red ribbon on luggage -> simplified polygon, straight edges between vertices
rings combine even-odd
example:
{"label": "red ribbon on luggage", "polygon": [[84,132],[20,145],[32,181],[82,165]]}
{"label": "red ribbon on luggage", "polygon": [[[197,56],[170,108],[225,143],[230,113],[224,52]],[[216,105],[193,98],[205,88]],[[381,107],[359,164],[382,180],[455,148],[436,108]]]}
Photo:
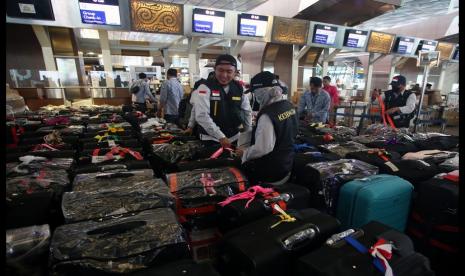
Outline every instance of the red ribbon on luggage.
{"label": "red ribbon on luggage", "polygon": [[265,194],[273,193],[275,191],[271,188],[264,188],[260,186],[257,185],[250,188],[246,191],[229,197],[225,200],[221,202],[217,203],[223,207],[229,204],[234,201],[244,199],[249,199],[244,208],[248,208],[249,204],[254,200],[257,194],[261,194],[262,196]]}
{"label": "red ribbon on luggage", "polygon": [[231,152],[235,151],[231,148],[226,148],[220,147],[218,150],[213,153],[210,157],[210,159],[216,159],[225,151],[223,150],[227,150]]}
{"label": "red ribbon on luggage", "polygon": [[381,116],[383,120],[384,125],[386,126],[386,119],[391,127],[395,130],[397,130],[397,129],[394,124],[392,119],[389,114],[385,113],[385,108],[384,101],[383,101],[381,96],[377,96],[377,98],[381,107]]}
{"label": "red ribbon on luggage", "polygon": [[385,269],[385,276],[393,276],[393,272],[391,267],[390,266],[388,260],[392,259],[392,244],[381,238],[371,247],[370,246],[369,252],[373,257],[378,258],[381,260],[383,265]]}

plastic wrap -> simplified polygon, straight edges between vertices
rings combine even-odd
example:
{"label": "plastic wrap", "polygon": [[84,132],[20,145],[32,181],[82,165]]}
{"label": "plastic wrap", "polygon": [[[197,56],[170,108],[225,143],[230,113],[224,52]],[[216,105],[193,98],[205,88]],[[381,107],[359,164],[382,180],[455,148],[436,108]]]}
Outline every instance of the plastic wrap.
{"label": "plastic wrap", "polygon": [[445,151],[435,150],[424,150],[422,151],[406,153],[402,157],[403,160],[423,160],[428,162],[429,161],[436,163],[440,163],[445,161],[446,159],[450,159],[454,157],[459,153],[455,152]]}
{"label": "plastic wrap", "polygon": [[[74,191],[63,194],[62,206],[63,214],[67,222],[72,222],[123,214],[125,213],[165,207],[173,207],[173,197],[170,193],[165,183],[160,179],[151,179],[134,182],[126,182],[126,186],[120,185],[111,187],[107,185],[96,190],[88,191]],[[96,180],[97,184],[100,181]]]}
{"label": "plastic wrap", "polygon": [[440,168],[449,171],[458,170],[459,168],[459,154],[457,153],[455,157],[451,158],[446,160],[440,164],[439,165]]}
{"label": "plastic wrap", "polygon": [[6,194],[7,200],[13,200],[17,196],[39,192],[44,191],[53,191],[55,195],[55,199],[59,199],[61,194],[63,193],[67,185],[69,185],[69,180],[67,172],[65,170],[57,169],[44,169],[29,175],[15,177],[11,178],[7,178],[6,183]]}
{"label": "plastic wrap", "polygon": [[50,230],[49,225],[42,225],[38,226],[33,226],[8,230],[6,232],[6,257],[7,263],[13,263],[20,262],[30,257],[35,256],[42,254],[46,254],[48,252],[51,233]]}
{"label": "plastic wrap", "polygon": [[325,149],[330,152],[338,155],[342,158],[344,158],[345,157],[347,153],[359,151],[368,150],[368,148],[362,144],[356,142],[350,141],[349,142],[343,143],[331,144],[321,145],[320,147]]}
{"label": "plastic wrap", "polygon": [[201,150],[203,147],[200,141],[190,141],[186,142],[182,142],[171,144],[152,144],[152,153],[164,161],[168,163],[173,164],[183,160],[191,160],[197,152]]}
{"label": "plastic wrap", "polygon": [[73,164],[74,160],[71,158],[54,158],[48,159],[44,157],[34,156],[30,155],[26,155],[19,158],[21,163],[17,162],[7,163],[6,168],[7,166],[6,173],[7,177],[12,177],[31,174],[36,173],[40,170],[45,168],[48,169],[53,169],[66,170],[70,169]]}
{"label": "plastic wrap", "polygon": [[117,169],[106,172],[95,172],[91,173],[79,174],[74,177],[73,186],[73,191],[92,191],[101,189],[105,189],[113,187],[122,187],[127,186],[127,183],[131,183],[141,181],[152,179],[154,178],[153,170],[149,169],[133,170],[121,169]]}
{"label": "plastic wrap", "polygon": [[248,183],[247,179],[238,169],[230,167],[222,167],[224,168],[204,169],[200,169],[189,171],[175,173],[167,175],[167,181],[171,191],[176,197],[186,202],[190,201],[193,202],[197,200],[206,203],[205,198],[211,198],[212,202],[216,202],[216,200],[225,198],[240,192],[245,191]]}
{"label": "plastic wrap", "polygon": [[174,212],[168,208],[160,208],[133,214],[128,214],[123,217],[92,221],[88,221],[60,226],[55,230],[51,244],[51,260],[55,271],[69,271],[66,269],[76,269],[75,266],[111,273],[126,273],[147,267],[157,262],[157,256],[164,262],[173,261],[184,256],[187,250],[187,246],[182,229],[175,216]]}

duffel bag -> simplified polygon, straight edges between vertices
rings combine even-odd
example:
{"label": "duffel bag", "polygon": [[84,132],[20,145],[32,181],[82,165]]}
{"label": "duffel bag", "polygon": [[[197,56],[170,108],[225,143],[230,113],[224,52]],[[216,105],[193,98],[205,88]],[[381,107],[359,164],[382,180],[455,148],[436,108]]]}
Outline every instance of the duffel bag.
{"label": "duffel bag", "polygon": [[233,275],[265,275],[269,276],[276,275],[288,275],[292,267],[293,260],[310,250],[318,248],[328,237],[339,230],[339,223],[337,219],[313,209],[304,209],[299,211],[291,210],[287,211],[286,216],[270,215],[229,232],[223,237],[223,243],[220,247],[220,254],[222,262],[222,267]]}
{"label": "duffel bag", "polygon": [[160,208],[136,213],[129,213],[117,218],[112,218],[97,220],[92,220],[60,226],[54,232],[51,243],[50,256],[53,273],[59,275],[100,275],[104,273],[128,273],[187,257],[188,249],[182,230],[173,211],[168,208]]}
{"label": "duffel bag", "polygon": [[[352,235],[333,243],[324,245],[320,248],[303,256],[296,261],[294,276],[308,275],[323,276],[366,276],[385,275],[408,276],[435,276],[434,272],[430,268],[429,260],[424,256],[416,252],[412,242],[408,236],[398,231],[378,222],[373,221],[365,225],[359,229]],[[386,273],[386,269],[390,269],[391,274]]]}
{"label": "duffel bag", "polygon": [[[118,215],[132,212],[136,212],[151,209],[167,207],[173,207],[174,200],[165,183],[160,179],[150,179],[146,180],[133,182],[127,182],[125,186],[118,186],[101,188],[97,190],[89,191],[84,190],[78,191],[68,192],[63,195],[62,206],[63,215],[67,223]],[[99,179],[94,180],[98,183]]]}

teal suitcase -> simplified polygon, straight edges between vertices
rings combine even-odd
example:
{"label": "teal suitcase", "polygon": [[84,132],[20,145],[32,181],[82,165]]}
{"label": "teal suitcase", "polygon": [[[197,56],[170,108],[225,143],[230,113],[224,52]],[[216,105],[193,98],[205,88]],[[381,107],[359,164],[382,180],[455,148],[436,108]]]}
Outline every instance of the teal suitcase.
{"label": "teal suitcase", "polygon": [[381,174],[358,179],[348,182],[341,187],[339,197],[337,209],[337,217],[341,223],[341,229],[358,228],[366,224],[371,221],[377,221],[403,232],[405,229],[409,211],[413,188],[411,183],[397,176]]}

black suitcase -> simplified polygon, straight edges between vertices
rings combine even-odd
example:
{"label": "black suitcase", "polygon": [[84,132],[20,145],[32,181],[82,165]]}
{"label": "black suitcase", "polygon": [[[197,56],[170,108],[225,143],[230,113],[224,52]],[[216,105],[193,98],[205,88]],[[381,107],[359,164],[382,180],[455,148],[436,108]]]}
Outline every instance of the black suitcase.
{"label": "black suitcase", "polygon": [[139,148],[141,147],[141,143],[136,139],[120,139],[122,140],[112,141],[114,142],[109,141],[99,142],[93,141],[95,142],[87,142],[82,145],[83,150],[89,149],[102,148],[107,147],[111,147],[112,145],[116,145],[121,147],[132,148]]}
{"label": "black suitcase", "polygon": [[75,167],[71,170],[72,175],[88,173],[105,172],[113,171],[118,170],[130,170],[147,169],[151,169],[150,163],[146,160],[126,160],[126,161],[110,163],[111,164],[92,164]]}
{"label": "black suitcase", "polygon": [[440,173],[439,167],[432,163],[427,162],[420,160],[398,160],[390,162],[395,166],[390,165],[380,167],[380,174],[389,174],[398,176],[412,183],[415,187],[418,182],[425,181]]}
{"label": "black suitcase", "polygon": [[27,275],[38,276],[47,275],[47,264],[51,231],[49,225],[38,225],[28,227],[9,230],[6,231],[6,275]]}
{"label": "black suitcase", "polygon": [[110,164],[123,161],[130,160],[143,160],[144,158],[142,154],[143,153],[142,148],[131,148],[117,147],[109,148],[97,148],[90,150],[84,150],[80,153],[80,157],[76,160],[78,165],[96,164]]}
{"label": "black suitcase", "polygon": [[[101,139],[100,142],[101,143],[107,144],[108,139],[118,140],[121,141],[126,140],[130,140],[134,139],[134,136],[130,135],[111,135],[113,136],[108,136],[104,138]],[[81,138],[79,141],[81,144],[90,143],[99,143],[99,138],[95,138],[96,135],[93,135],[95,136]]]}
{"label": "black suitcase", "polygon": [[307,151],[309,152],[297,153],[295,154],[294,159],[293,168],[291,174],[291,181],[295,181],[303,178],[302,173],[304,173],[304,168],[307,164],[311,163],[315,163],[329,161],[335,161],[341,159],[338,155],[332,153],[328,153],[316,151],[315,152]]}
{"label": "black suitcase", "polygon": [[190,259],[184,259],[186,260],[181,260],[162,265],[149,268],[136,272],[128,274],[130,276],[221,276],[214,268],[211,264],[207,263],[197,263]]}
{"label": "black suitcase", "polygon": [[76,154],[76,150],[61,150],[59,151],[38,151],[31,153],[32,152],[27,152],[7,153],[6,156],[6,161],[9,162],[18,162],[20,157],[28,155],[39,156],[45,157],[50,159],[51,158],[74,158]]}
{"label": "black suitcase", "polygon": [[341,158],[345,158],[348,153],[365,150],[369,149],[367,147],[359,143],[351,141],[348,142],[343,143],[339,143],[329,144],[319,146],[319,148],[323,151],[333,153],[337,155]]}
{"label": "black suitcase", "polygon": [[[362,253],[349,244],[344,239],[332,246],[326,245],[296,260],[294,276],[306,275],[325,276],[337,276],[341,275],[354,276],[383,275],[385,274],[377,270],[373,263],[373,258],[368,252]],[[372,222],[362,227],[363,232],[363,236],[354,239],[368,249],[376,243],[381,237],[387,241],[392,241],[398,250],[393,250],[392,257],[388,262],[393,270],[394,275],[399,276],[435,276],[434,272],[431,270],[428,259],[414,250],[413,244],[409,237],[402,233],[378,222]]]}
{"label": "black suitcase", "polygon": [[[21,139],[21,143],[24,144],[39,144],[44,143],[44,135],[42,134],[40,135],[37,136],[39,137],[28,137],[30,138],[22,137]],[[73,135],[70,135],[66,136],[61,136],[63,143],[67,144],[74,145],[78,142],[79,138],[79,136]]]}
{"label": "black suitcase", "polygon": [[20,162],[11,162],[6,164],[6,177],[13,177],[32,174],[37,173],[42,169],[53,169],[51,170],[58,169],[68,171],[72,166],[74,162],[74,158],[53,158],[39,157],[35,156],[34,160],[29,162],[25,163],[21,161],[22,160],[26,161],[26,156],[22,156]]}
{"label": "black suitcase", "polygon": [[215,168],[231,166],[232,167],[240,167],[241,163],[242,162],[238,159],[228,158],[220,158],[216,159],[206,159],[190,161],[181,161],[176,164],[176,171],[180,172],[185,171],[189,171],[197,169],[206,168]]}
{"label": "black suitcase", "polygon": [[399,153],[392,151],[388,151],[380,149],[371,149],[369,150],[352,152],[347,154],[346,157],[350,159],[356,159],[378,167],[382,172],[391,170],[392,162],[401,160],[401,156]]}
{"label": "black suitcase", "polygon": [[413,142],[406,142],[408,141],[403,142],[399,142],[391,143],[388,141],[375,141],[373,142],[367,143],[366,146],[370,148],[382,148],[391,152],[392,151],[399,153],[400,155],[404,155],[405,153],[412,152],[416,152],[420,150]]}
{"label": "black suitcase", "polygon": [[436,149],[441,150],[451,150],[458,147],[459,145],[459,137],[457,136],[435,136],[433,137],[428,138],[425,140],[419,140],[415,142],[416,146],[421,150],[432,150]]}
{"label": "black suitcase", "polygon": [[[174,199],[165,183],[160,179],[146,179],[135,182],[128,182],[124,185],[118,186],[101,188],[89,191],[85,190],[81,191],[75,191],[64,193],[62,203],[62,209],[65,220],[67,223],[119,215],[131,212],[137,212],[145,210],[167,207],[174,207]],[[100,179],[96,179],[97,184]]]}
{"label": "black suitcase", "polygon": [[[234,201],[224,206],[218,208],[218,224],[221,231],[226,232],[232,229],[237,228],[273,213],[277,213],[270,205],[278,203],[283,210],[291,209],[298,210],[308,208],[310,203],[310,191],[306,188],[300,185],[288,183],[279,186],[267,187],[265,188],[273,188],[274,192],[268,194],[264,197],[257,194],[255,198],[246,206],[250,199],[242,199]],[[271,200],[272,203],[265,203],[266,199]]]}
{"label": "black suitcase", "polygon": [[53,273],[59,275],[101,275],[105,273],[128,273],[188,257],[188,250],[183,231],[177,220],[173,211],[168,208],[161,208],[135,213],[129,213],[117,218],[94,220],[60,226],[55,231],[52,238],[50,252],[50,261]]}
{"label": "black suitcase", "polygon": [[305,252],[317,248],[323,243],[325,239],[339,230],[339,221],[331,216],[321,213],[314,209],[306,209],[297,211],[291,210],[286,212],[297,220],[293,222],[282,222],[272,228],[270,228],[282,219],[276,215],[270,215],[261,219],[234,230],[226,234],[223,239],[224,243],[220,245],[220,258],[223,269],[231,273],[230,275],[288,275],[293,259],[297,258]]}
{"label": "black suitcase", "polygon": [[71,144],[49,145],[50,144],[41,143],[43,144],[24,145],[20,145],[14,148],[8,149],[9,154],[10,153],[33,153],[47,151],[45,152],[52,151],[65,151],[74,150],[75,146]]}
{"label": "black suitcase", "polygon": [[441,178],[435,178],[419,183],[416,188],[417,194],[413,202],[411,215],[406,232],[413,240],[418,251],[421,252],[430,258],[433,269],[440,275],[448,275],[448,271],[460,271],[459,264],[459,248],[460,240],[462,236],[458,211],[459,201],[459,181],[452,180]]}
{"label": "black suitcase", "polygon": [[311,197],[311,207],[319,209],[334,215],[337,206],[338,196],[340,187],[347,182],[357,178],[361,178],[372,175],[377,174],[379,170],[377,167],[356,159],[340,159],[340,160],[307,164],[303,169],[302,172],[296,180],[296,184],[302,185],[309,188]]}
{"label": "black suitcase", "polygon": [[94,137],[98,136],[102,136],[101,137],[105,136],[105,134],[110,135],[123,137],[130,136],[128,137],[133,137],[134,133],[133,133],[132,129],[126,129],[123,131],[119,131],[113,132],[106,130],[97,131],[93,132],[89,132],[83,133],[82,138],[83,139],[95,139],[93,140],[99,139]]}
{"label": "black suitcase", "polygon": [[149,169],[133,170],[120,169],[107,172],[97,172],[91,173],[79,174],[74,177],[72,188],[73,191],[85,191],[87,192],[103,190],[116,187],[126,187],[132,183],[154,179],[153,170]]}

